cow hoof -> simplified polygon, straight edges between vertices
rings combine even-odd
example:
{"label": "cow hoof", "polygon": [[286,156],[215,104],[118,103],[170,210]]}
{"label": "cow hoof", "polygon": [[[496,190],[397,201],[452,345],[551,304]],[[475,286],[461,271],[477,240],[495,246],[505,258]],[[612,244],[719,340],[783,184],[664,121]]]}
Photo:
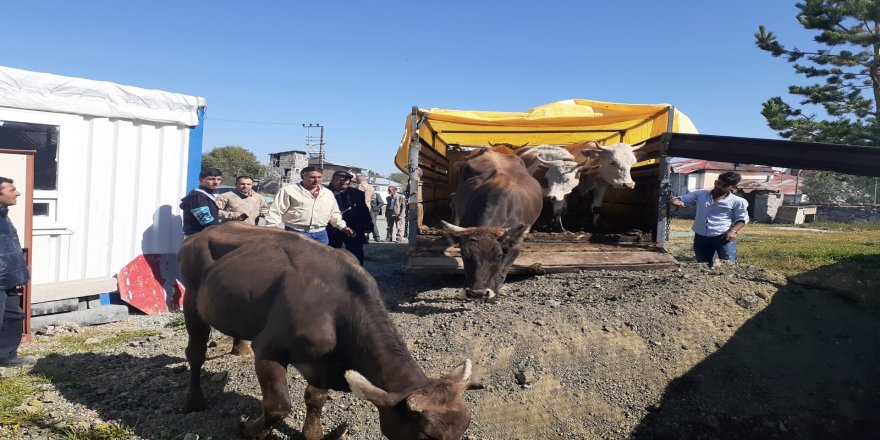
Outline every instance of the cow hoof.
{"label": "cow hoof", "polygon": [[196,400],[196,401],[189,399],[184,405],[182,409],[182,413],[200,412],[206,410],[206,405],[204,400]]}
{"label": "cow hoof", "polygon": [[261,424],[257,421],[240,420],[239,427],[241,435],[243,438],[248,440],[260,438],[260,434],[262,433]]}

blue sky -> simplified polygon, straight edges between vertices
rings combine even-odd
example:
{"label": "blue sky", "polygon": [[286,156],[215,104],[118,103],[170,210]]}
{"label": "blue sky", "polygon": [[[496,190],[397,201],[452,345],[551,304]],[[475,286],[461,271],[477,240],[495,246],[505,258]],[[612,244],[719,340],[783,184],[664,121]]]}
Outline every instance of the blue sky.
{"label": "blue sky", "polygon": [[208,106],[203,150],[235,144],[252,150],[263,163],[271,152],[303,148],[306,136],[302,123],[324,124],[328,160],[366,167],[384,174],[396,171],[392,160],[411,106],[520,112],[545,103],[571,98],[633,103],[671,103],[691,117],[701,133],[776,138],[760,114],[761,103],[773,96],[785,96],[789,84],[801,82],[788,63],[755,48],[753,35],[762,23],[777,34],[782,44],[810,50],[812,34],[798,26],[794,1],[767,0],[650,2],[646,1],[451,1],[438,2],[388,1],[360,2],[274,2],[188,1],[112,2],[6,1],[0,14],[1,64],[9,67],[106,81],[206,97]]}

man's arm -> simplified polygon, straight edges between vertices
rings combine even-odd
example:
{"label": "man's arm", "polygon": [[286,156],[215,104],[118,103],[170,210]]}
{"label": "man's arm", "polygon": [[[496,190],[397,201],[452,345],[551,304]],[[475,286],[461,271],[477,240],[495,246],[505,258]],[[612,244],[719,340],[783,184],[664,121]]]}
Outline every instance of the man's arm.
{"label": "man's arm", "polygon": [[354,231],[351,229],[343,219],[337,203],[334,196],[330,215],[330,219],[329,221],[330,225],[343,232],[350,237],[355,235]]}
{"label": "man's arm", "polygon": [[229,199],[227,194],[232,194],[232,192],[228,192],[223,194],[216,197],[216,203],[218,208],[219,216],[222,221],[237,219],[240,215],[228,210],[227,209],[229,203]]}
{"label": "man's arm", "polygon": [[734,204],[732,213],[733,219],[733,223],[730,228],[726,233],[727,241],[731,241],[736,239],[739,231],[743,229],[749,220],[748,211],[747,213],[748,202],[744,201],[743,202]]}
{"label": "man's arm", "polygon": [[276,194],[265,218],[267,226],[279,228],[284,228],[282,218],[282,214],[288,210],[290,206],[290,198],[288,195],[286,190],[282,188]]}
{"label": "man's arm", "polygon": [[671,203],[674,206],[681,207],[685,207],[687,203],[691,203],[695,201],[699,195],[700,191],[693,191],[684,195],[677,197],[672,198]]}

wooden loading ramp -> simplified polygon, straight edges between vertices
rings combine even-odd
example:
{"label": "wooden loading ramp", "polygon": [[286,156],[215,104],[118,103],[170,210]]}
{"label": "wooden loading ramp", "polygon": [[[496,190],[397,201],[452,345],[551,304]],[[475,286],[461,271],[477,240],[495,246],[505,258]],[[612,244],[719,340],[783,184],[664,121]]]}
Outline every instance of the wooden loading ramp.
{"label": "wooden loading ramp", "polygon": [[[582,270],[647,270],[668,269],[678,267],[678,261],[655,244],[627,243],[613,244],[561,241],[529,241],[524,242],[523,251],[514,263],[509,273],[514,274],[530,274],[576,272]],[[406,274],[450,274],[463,273],[463,265],[458,247],[441,238],[435,239],[421,239],[410,245],[408,263],[405,269]]]}

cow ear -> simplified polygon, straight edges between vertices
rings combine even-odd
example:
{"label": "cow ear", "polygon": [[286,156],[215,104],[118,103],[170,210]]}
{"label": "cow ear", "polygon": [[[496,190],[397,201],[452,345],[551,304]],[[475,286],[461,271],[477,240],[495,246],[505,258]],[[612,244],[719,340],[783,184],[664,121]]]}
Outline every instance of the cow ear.
{"label": "cow ear", "polygon": [[422,413],[427,407],[429,403],[429,398],[421,393],[415,392],[406,398],[406,403],[407,407],[411,412],[418,413]]}
{"label": "cow ear", "polygon": [[348,370],[344,376],[353,394],[372,403],[378,407],[384,407],[393,406],[398,403],[400,399],[396,396],[381,389],[372,384],[369,380],[356,371]]}
{"label": "cow ear", "polygon": [[582,150],[581,151],[581,155],[582,154],[586,157],[594,158],[598,157],[601,150],[597,149],[584,149]]}
{"label": "cow ear", "polygon": [[470,359],[466,359],[466,360],[457,366],[449,373],[445,377],[445,379],[458,382],[462,382],[466,381],[470,376],[472,372],[472,364]]}
{"label": "cow ear", "polygon": [[504,234],[500,237],[498,239],[501,243],[503,247],[508,248],[512,246],[516,243],[522,241],[525,235],[528,231],[528,225],[522,223],[521,225],[507,229]]}

